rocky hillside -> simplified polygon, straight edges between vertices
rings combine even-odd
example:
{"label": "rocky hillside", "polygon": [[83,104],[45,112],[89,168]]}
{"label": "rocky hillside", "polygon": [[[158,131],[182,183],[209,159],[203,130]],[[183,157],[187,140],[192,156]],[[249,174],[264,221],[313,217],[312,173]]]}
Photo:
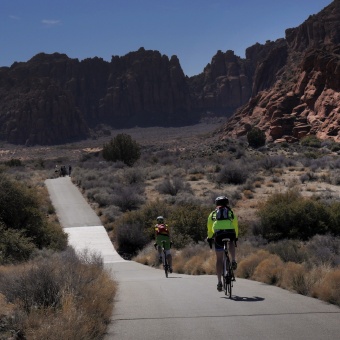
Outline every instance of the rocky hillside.
{"label": "rocky hillside", "polygon": [[[286,30],[286,38],[267,54],[267,58],[259,60],[253,82],[253,95],[247,104],[240,108],[223,129],[223,136],[240,136],[245,134],[255,125],[266,132],[267,141],[295,141],[309,134],[313,134],[322,139],[333,139],[340,143],[340,4],[340,0],[335,0],[320,13],[311,16],[299,27]],[[252,55],[254,46],[246,51]],[[268,74],[272,74],[272,79],[268,78]]]}
{"label": "rocky hillside", "polygon": [[247,49],[245,59],[236,56],[233,51],[218,51],[200,75],[189,78],[185,76],[176,56],[168,57],[156,51],[141,49],[121,57],[113,56],[109,63],[100,58],[91,58],[80,61],[58,53],[37,55],[27,62],[15,63],[10,67],[0,67],[0,139],[14,144],[37,145],[51,145],[89,138],[92,130],[104,123],[118,129],[137,126],[178,126],[196,122],[203,117],[220,115],[231,117],[223,131],[224,135],[241,136],[255,125],[266,131],[268,140],[294,140],[308,133],[314,133],[323,138],[338,138],[339,88],[339,0],[335,1],[318,14],[311,16],[300,27],[286,30],[286,37],[273,42],[269,40],[263,45],[257,43]]}
{"label": "rocky hillside", "polygon": [[141,49],[136,52],[132,52],[123,57],[113,57],[110,63],[99,58],[87,59],[80,62],[76,59],[70,59],[66,55],[57,53],[50,55],[38,54],[26,63],[15,63],[9,68],[0,68],[0,139],[14,143],[30,145],[37,144],[56,144],[89,137],[89,129],[104,123],[117,128],[121,127],[157,125],[172,125],[188,123],[191,119],[190,96],[186,79],[176,57],[169,58],[156,51],[147,51]]}

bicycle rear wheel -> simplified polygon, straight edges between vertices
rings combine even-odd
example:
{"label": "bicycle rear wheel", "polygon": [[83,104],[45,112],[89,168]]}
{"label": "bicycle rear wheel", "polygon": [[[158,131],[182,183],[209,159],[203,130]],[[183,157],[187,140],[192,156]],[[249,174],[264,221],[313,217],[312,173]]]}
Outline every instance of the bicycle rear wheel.
{"label": "bicycle rear wheel", "polygon": [[168,278],[169,266],[167,262],[167,260],[165,252],[163,254],[163,264],[166,278]]}
{"label": "bicycle rear wheel", "polygon": [[233,285],[232,282],[232,278],[230,274],[230,271],[229,271],[226,278],[226,289],[225,294],[229,296],[230,300],[232,296],[232,289]]}
{"label": "bicycle rear wheel", "polygon": [[224,279],[225,284],[224,285],[224,289],[225,295],[229,296],[230,299],[232,296],[232,289],[233,285],[232,280],[232,270],[230,261],[227,260],[229,259],[226,259],[224,267],[225,267]]}
{"label": "bicycle rear wheel", "polygon": [[223,290],[226,294],[227,288],[227,284],[226,277],[227,273],[226,266],[226,259],[224,254],[223,256],[223,265],[222,278]]}

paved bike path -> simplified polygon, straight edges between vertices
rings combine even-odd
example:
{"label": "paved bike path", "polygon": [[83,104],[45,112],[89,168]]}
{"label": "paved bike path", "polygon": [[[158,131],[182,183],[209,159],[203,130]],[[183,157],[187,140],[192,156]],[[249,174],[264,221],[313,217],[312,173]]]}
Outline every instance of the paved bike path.
{"label": "paved bike path", "polygon": [[145,340],[171,339],[198,340],[217,339],[288,340],[333,340],[338,338],[340,327],[340,308],[321,301],[258,282],[237,278],[234,288],[232,300],[225,296],[223,292],[216,292],[216,275],[202,275],[196,276],[174,273],[165,278],[164,271],[160,269],[156,269],[133,262],[115,263],[105,265],[107,269],[112,271],[112,275],[119,283],[119,290],[117,295],[111,324],[105,340],[128,340],[132,339]]}
{"label": "paved bike path", "polygon": [[55,209],[60,223],[64,230],[68,235],[69,244],[75,248],[75,250],[80,252],[85,250],[97,253],[103,257],[104,263],[120,262],[124,261],[116,251],[113,246],[104,227],[99,218],[85,199],[77,187],[72,182],[70,177],[61,177],[53,179],[47,179],[45,182],[53,205]]}

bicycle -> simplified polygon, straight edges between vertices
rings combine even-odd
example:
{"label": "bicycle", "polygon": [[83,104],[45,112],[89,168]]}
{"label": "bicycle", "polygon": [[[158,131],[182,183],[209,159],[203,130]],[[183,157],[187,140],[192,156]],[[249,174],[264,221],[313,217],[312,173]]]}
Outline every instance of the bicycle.
{"label": "bicycle", "polygon": [[170,270],[170,265],[168,264],[166,250],[164,244],[167,242],[164,240],[161,241],[162,247],[162,256],[163,266],[165,273],[165,275],[168,279],[168,274]]}
{"label": "bicycle", "polygon": [[229,241],[230,243],[230,238],[224,238],[222,240],[224,248],[223,261],[223,271],[222,275],[223,281],[223,289],[225,293],[225,295],[229,295],[229,299],[230,297],[231,299],[232,295],[233,282],[236,281],[233,270],[229,255],[228,246]]}

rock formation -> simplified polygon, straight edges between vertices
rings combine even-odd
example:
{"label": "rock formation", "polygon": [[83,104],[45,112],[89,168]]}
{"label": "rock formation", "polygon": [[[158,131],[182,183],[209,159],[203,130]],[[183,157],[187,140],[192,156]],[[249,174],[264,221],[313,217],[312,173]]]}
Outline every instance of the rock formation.
{"label": "rock formation", "polygon": [[158,52],[141,48],[122,57],[113,56],[109,63],[98,57],[81,60],[68,58],[65,54],[38,54],[27,62],[15,63],[10,67],[0,67],[0,139],[11,143],[31,145],[58,144],[88,138],[91,130],[102,124],[107,124],[115,128],[139,126],[173,126],[193,123],[208,115],[219,115],[230,117],[222,132],[224,136],[242,136],[254,126],[264,129],[268,141],[294,141],[308,134],[315,134],[320,138],[331,138],[340,142],[339,124],[340,82],[340,0],[335,0],[318,14],[310,16],[303,24],[296,28],[287,29],[285,38],[267,42],[262,45],[257,43],[247,49],[245,59],[236,56],[233,51],[218,51],[200,75],[185,77],[177,56],[168,57]]}
{"label": "rock formation", "polygon": [[[315,135],[321,139],[332,139],[340,143],[340,4],[340,0],[335,0],[320,13],[309,17],[301,26],[293,29],[286,29],[286,48],[283,41],[276,49],[282,51],[281,58],[272,58],[277,61],[277,72],[273,73],[273,66],[276,62],[266,62],[266,58],[257,64],[253,85],[253,96],[246,105],[240,108],[228,122],[223,130],[224,136],[244,136],[254,125],[264,130],[268,141],[295,141],[309,134]],[[265,74],[275,74],[276,79],[271,87],[264,85],[268,78]],[[267,58],[277,50],[273,49]]]}

